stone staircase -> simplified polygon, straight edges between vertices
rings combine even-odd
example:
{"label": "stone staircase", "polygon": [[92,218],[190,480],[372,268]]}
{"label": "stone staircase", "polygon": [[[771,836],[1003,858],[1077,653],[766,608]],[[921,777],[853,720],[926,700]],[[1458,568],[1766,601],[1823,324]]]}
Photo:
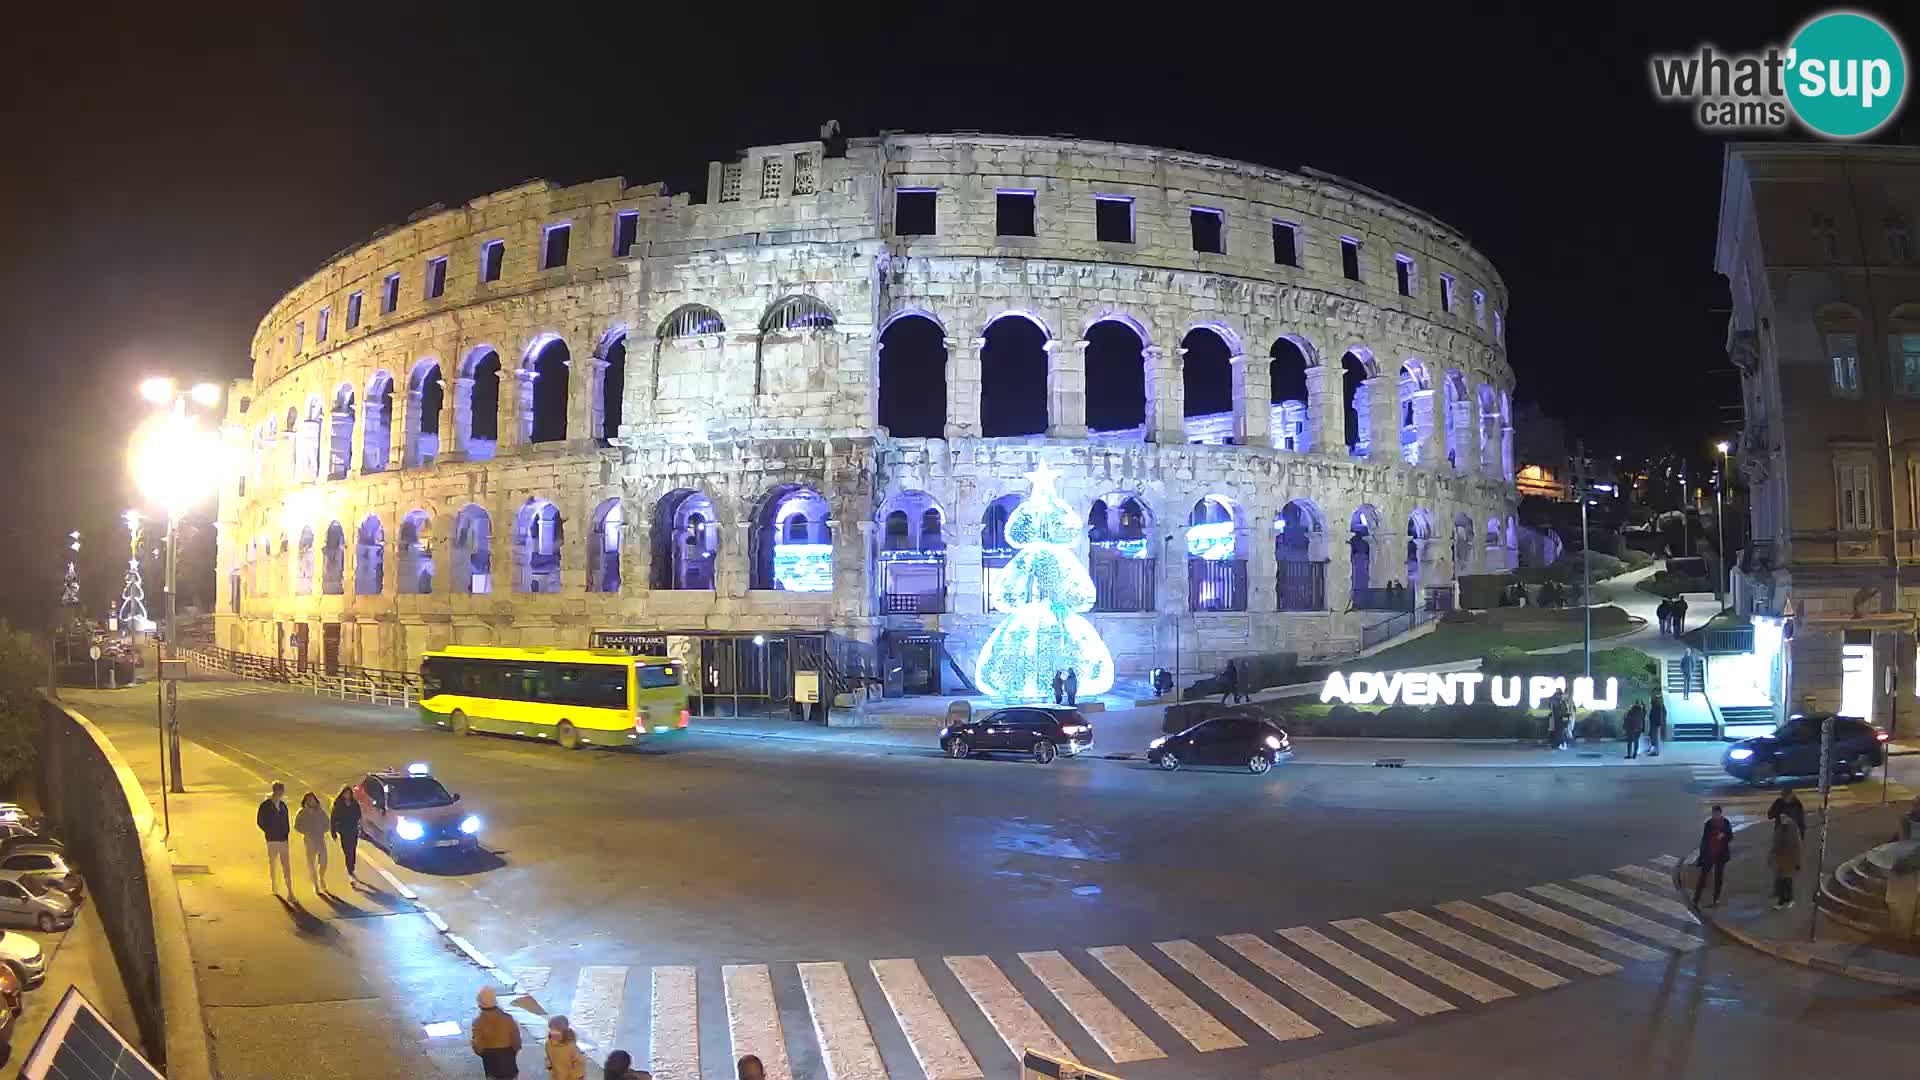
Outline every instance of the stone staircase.
{"label": "stone staircase", "polygon": [[1818,901],[1822,910],[1837,921],[1869,934],[1882,935],[1888,933],[1890,917],[1886,897],[1887,884],[1895,866],[1920,854],[1920,841],[1902,841],[1882,845],[1842,862],[1822,884]]}

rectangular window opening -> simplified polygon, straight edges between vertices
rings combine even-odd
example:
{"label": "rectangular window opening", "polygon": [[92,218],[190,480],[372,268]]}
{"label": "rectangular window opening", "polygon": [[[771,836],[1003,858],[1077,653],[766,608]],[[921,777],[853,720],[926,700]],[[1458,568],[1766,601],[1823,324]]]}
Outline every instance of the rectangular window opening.
{"label": "rectangular window opening", "polygon": [[896,193],[895,236],[935,235],[937,226],[937,193],[927,189],[898,189]]}
{"label": "rectangular window opening", "polygon": [[1360,240],[1350,237],[1341,237],[1341,242],[1343,274],[1348,280],[1361,281],[1360,257],[1361,245]]}
{"label": "rectangular window opening", "polygon": [[1224,214],[1221,210],[1195,207],[1190,209],[1190,218],[1193,250],[1202,253],[1224,254]]}
{"label": "rectangular window opening", "polygon": [[323,307],[318,310],[316,326],[316,343],[324,343],[329,338],[331,307]]}
{"label": "rectangular window opening", "polygon": [[1299,267],[1299,255],[1297,226],[1289,222],[1273,221],[1272,226],[1273,250],[1273,260],[1276,265]]}
{"label": "rectangular window opening", "polygon": [[550,226],[545,230],[542,269],[551,269],[567,266],[570,244],[570,223]]}
{"label": "rectangular window opening", "polygon": [[399,297],[400,283],[400,276],[397,272],[387,276],[383,285],[381,314],[390,314],[396,310]]}
{"label": "rectangular window opening", "polygon": [[1856,335],[1852,333],[1831,333],[1825,336],[1831,364],[1831,390],[1836,396],[1857,397],[1860,393],[1858,348]]}
{"label": "rectangular window opening", "polygon": [[1134,243],[1134,202],[1132,198],[1119,196],[1096,196],[1096,239],[1103,242]]}
{"label": "rectangular window opening", "polygon": [[1486,324],[1486,299],[1483,290],[1475,289],[1472,294],[1474,318],[1476,324],[1484,328]]}
{"label": "rectangular window opening", "polygon": [[439,298],[445,294],[448,264],[448,258],[444,256],[428,260],[425,285],[425,294],[428,299]]}
{"label": "rectangular window opening", "polygon": [[504,240],[492,240],[484,243],[481,254],[481,282],[488,283],[497,281],[501,278],[504,254]]}
{"label": "rectangular window opening", "polygon": [[1920,397],[1920,334],[1903,334],[1894,336],[1892,353],[1897,358],[1902,393],[1907,396]]}
{"label": "rectangular window opening", "polygon": [[1000,236],[1035,236],[1035,192],[1002,190],[996,193],[996,234]]}
{"label": "rectangular window opening", "polygon": [[1454,279],[1451,275],[1443,274],[1440,277],[1440,297],[1442,312],[1451,314],[1454,310]]}
{"label": "rectangular window opening", "polygon": [[1397,288],[1399,295],[1410,297],[1414,295],[1414,263],[1411,258],[1403,255],[1397,255],[1395,259]]}
{"label": "rectangular window opening", "polygon": [[304,352],[305,342],[305,327],[306,325],[304,321],[297,321],[295,326],[294,343],[294,353],[297,354]]}
{"label": "rectangular window opening", "polygon": [[356,291],[348,296],[346,310],[346,328],[350,331],[358,327],[361,320],[361,316],[363,293]]}
{"label": "rectangular window opening", "polygon": [[615,257],[623,258],[628,256],[637,240],[639,211],[623,211],[616,214],[614,250]]}

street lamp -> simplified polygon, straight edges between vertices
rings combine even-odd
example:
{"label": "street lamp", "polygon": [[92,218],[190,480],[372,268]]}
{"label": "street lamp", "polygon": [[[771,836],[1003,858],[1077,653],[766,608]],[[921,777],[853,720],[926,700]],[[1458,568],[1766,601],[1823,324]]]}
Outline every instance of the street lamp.
{"label": "street lamp", "polygon": [[177,680],[168,676],[167,659],[177,659],[178,644],[176,571],[179,520],[187,511],[213,493],[220,475],[221,442],[215,433],[201,427],[187,409],[189,401],[209,408],[220,400],[219,386],[205,382],[183,390],[170,378],[150,378],[140,383],[139,392],[146,401],[162,407],[134,430],[127,458],[136,487],[142,496],[165,511],[167,523],[165,576],[166,606],[165,643],[159,659],[162,678],[159,711],[173,793],[183,793],[177,711]]}
{"label": "street lamp", "polygon": [[1718,557],[1716,571],[1716,598],[1725,610],[1724,588],[1727,574],[1725,548],[1726,544],[1723,495],[1728,464],[1729,442],[1724,440],[1714,444],[1722,459],[1716,485],[1716,529],[1718,545]]}

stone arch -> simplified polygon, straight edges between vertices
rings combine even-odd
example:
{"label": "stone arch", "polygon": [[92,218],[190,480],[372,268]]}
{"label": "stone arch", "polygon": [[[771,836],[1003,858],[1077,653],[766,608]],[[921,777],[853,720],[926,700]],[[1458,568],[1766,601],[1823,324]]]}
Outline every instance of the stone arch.
{"label": "stone arch", "polygon": [[1431,415],[1421,416],[1432,388],[1431,376],[1425,363],[1417,358],[1409,358],[1400,366],[1397,387],[1397,420],[1401,457],[1409,465],[1419,466],[1423,441],[1422,436],[1423,424],[1431,422]]}
{"label": "stone arch", "polygon": [[556,505],[544,498],[528,497],[515,516],[512,546],[514,565],[513,591],[517,593],[549,594],[562,591],[563,520]]}
{"label": "stone arch", "polygon": [[945,510],[933,496],[925,491],[910,489],[893,493],[876,512],[880,549],[878,553],[880,609],[885,614],[924,614],[945,612],[947,547]]}
{"label": "stone arch", "polygon": [[453,539],[449,563],[451,591],[458,594],[489,594],[491,590],[491,516],[479,505],[468,503],[455,515]]}
{"label": "stone arch", "polygon": [[495,455],[499,442],[500,399],[503,371],[499,351],[492,346],[482,344],[469,351],[461,366],[454,397],[455,449],[464,453],[469,461],[491,460]]}
{"label": "stone arch", "polygon": [[1314,448],[1315,430],[1307,370],[1319,366],[1305,338],[1285,333],[1275,339],[1269,354],[1271,428],[1275,447],[1300,452],[1311,452]]}
{"label": "stone arch", "polygon": [[1474,523],[1471,516],[1463,512],[1457,512],[1453,524],[1452,547],[1453,575],[1456,580],[1462,575],[1471,572],[1474,567],[1474,548],[1475,532]]}
{"label": "stone arch", "polygon": [[1371,391],[1367,381],[1376,375],[1371,352],[1363,346],[1356,346],[1344,352],[1341,363],[1345,442],[1350,457],[1365,459],[1372,454]]}
{"label": "stone arch", "polygon": [[415,363],[408,380],[408,418],[403,447],[403,468],[418,468],[432,465],[438,456],[441,412],[445,401],[445,381],[439,361],[433,357],[424,357]]}
{"label": "stone arch", "polygon": [[1326,584],[1330,543],[1324,516],[1319,507],[1307,498],[1292,499],[1275,515],[1273,525],[1276,562],[1276,587],[1277,611],[1321,611],[1327,608]]}
{"label": "stone arch", "polygon": [[941,438],[945,436],[947,399],[946,372],[948,356],[945,330],[934,317],[916,310],[898,311],[885,322],[877,342],[877,423],[896,438]]}
{"label": "stone arch", "polygon": [[1045,435],[1049,424],[1050,351],[1054,339],[1042,320],[1028,313],[1015,311],[996,315],[984,326],[981,343],[979,403],[982,435],[988,438]]}
{"label": "stone arch", "polygon": [[616,497],[603,500],[593,511],[587,554],[587,588],[589,592],[618,593],[621,589],[621,556],[625,533],[625,510],[621,500]]}
{"label": "stone arch", "polygon": [[1405,563],[1406,573],[1405,585],[1410,594],[1417,596],[1424,577],[1423,571],[1429,557],[1429,545],[1435,534],[1435,528],[1431,511],[1416,507],[1410,512],[1407,523]]}
{"label": "stone arch", "polygon": [[1240,503],[1226,495],[1208,494],[1196,501],[1189,512],[1186,533],[1189,609],[1193,611],[1247,611],[1248,594],[1246,569],[1249,552],[1246,515]]}
{"label": "stone arch", "polygon": [[327,480],[344,480],[349,475],[353,454],[354,431],[357,415],[355,387],[349,382],[343,382],[335,390],[329,412],[329,428],[327,444],[327,463],[325,474]]}
{"label": "stone arch", "polygon": [[535,339],[524,354],[521,367],[523,375],[520,385],[521,433],[527,444],[565,441],[569,435],[569,411],[571,355],[566,342],[558,334],[544,333]]}
{"label": "stone arch", "polygon": [[356,595],[380,595],[384,590],[385,543],[384,525],[377,514],[368,514],[360,524],[356,534],[354,586]]}
{"label": "stone arch", "polygon": [[341,524],[337,520],[330,523],[325,534],[322,553],[322,572],[321,591],[323,595],[344,595],[344,585],[347,541]]}
{"label": "stone arch", "polygon": [[367,385],[365,400],[365,413],[362,422],[361,472],[365,474],[384,472],[388,467],[391,450],[394,395],[394,380],[390,373],[379,369],[370,379]]}
{"label": "stone arch", "polygon": [[1487,518],[1482,553],[1485,570],[1492,571],[1507,569],[1501,556],[1504,548],[1502,525],[1498,517]]}
{"label": "stone arch", "polygon": [[719,543],[720,526],[712,499],[697,489],[679,488],[669,492],[656,503],[652,516],[650,587],[659,590],[712,590],[715,586],[715,564]]}
{"label": "stone arch", "polygon": [[1180,346],[1184,402],[1185,438],[1188,443],[1232,444],[1236,431],[1241,429],[1245,404],[1235,392],[1234,358],[1240,355],[1231,332],[1215,324],[1204,323],[1195,326],[1183,336]]}
{"label": "stone arch", "polygon": [[1482,472],[1492,476],[1498,472],[1502,444],[1501,421],[1497,392],[1491,384],[1481,383],[1477,398],[1480,445],[1479,464]]}
{"label": "stone arch", "polygon": [[754,380],[754,393],[758,395],[769,392],[766,382],[766,353],[770,339],[785,335],[808,334],[832,330],[836,324],[834,313],[823,301],[809,294],[792,294],[775,301],[762,316],[756,341]]}
{"label": "stone arch", "polygon": [[624,399],[626,378],[627,326],[620,323],[604,334],[596,351],[596,360],[591,373],[593,382],[591,398],[594,410],[593,435],[603,443],[608,443],[617,438],[624,418]]}
{"label": "stone arch", "polygon": [[989,502],[983,512],[980,535],[983,591],[989,611],[1006,611],[995,586],[995,579],[1011,562],[1015,552],[1012,544],[1006,535],[1007,524],[1012,514],[1026,498],[1023,493],[1008,493],[997,497]]}
{"label": "stone arch", "polygon": [[1375,547],[1383,539],[1380,528],[1381,516],[1377,508],[1370,504],[1363,504],[1356,508],[1350,518],[1350,537],[1348,542],[1351,574],[1351,589],[1354,600],[1353,607],[1366,608],[1372,587]]}
{"label": "stone arch", "polygon": [[309,525],[303,527],[300,533],[294,568],[294,595],[307,596],[313,593],[315,557],[315,534],[313,528]]}
{"label": "stone arch", "polygon": [[1470,449],[1469,434],[1475,427],[1469,411],[1471,407],[1465,376],[1458,368],[1448,368],[1442,378],[1446,453],[1449,467],[1458,472],[1465,472],[1469,464]]}
{"label": "stone arch", "polygon": [[726,330],[724,321],[715,309],[699,303],[685,303],[675,308],[663,319],[656,332],[656,339],[661,340],[723,334]]}
{"label": "stone arch", "polygon": [[416,509],[404,515],[399,526],[396,552],[397,570],[396,591],[401,594],[424,595],[433,593],[434,565],[431,532],[431,517],[426,510]]}
{"label": "stone arch", "polygon": [[1089,570],[1095,586],[1095,611],[1148,612],[1156,610],[1158,563],[1154,516],[1149,502],[1138,492],[1117,489],[1094,500],[1087,515]]}
{"label": "stone arch", "polygon": [[1152,380],[1146,357],[1150,337],[1138,321],[1122,313],[1108,313],[1090,322],[1083,335],[1086,396],[1086,419],[1090,437],[1145,437],[1149,418]]}
{"label": "stone arch", "polygon": [[833,587],[834,559],[830,503],[819,491],[802,484],[780,484],[762,496],[752,516],[748,540],[751,571],[750,588],[804,592],[831,592]]}

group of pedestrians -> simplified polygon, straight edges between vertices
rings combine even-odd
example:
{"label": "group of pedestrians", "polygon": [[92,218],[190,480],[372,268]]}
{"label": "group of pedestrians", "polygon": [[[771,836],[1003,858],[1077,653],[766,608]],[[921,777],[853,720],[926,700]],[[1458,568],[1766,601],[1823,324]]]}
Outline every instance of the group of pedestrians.
{"label": "group of pedestrians", "polygon": [[[500,1007],[495,990],[482,987],[477,996],[479,1011],[471,1025],[471,1046],[489,1080],[512,1080],[519,1076],[518,1055],[523,1046],[519,1024]],[[552,1080],[588,1080],[590,1064],[578,1044],[578,1036],[565,1015],[556,1015],[548,1019],[547,1035],[542,1047],[548,1075]],[[633,1069],[631,1053],[614,1049],[601,1066],[601,1080],[651,1080],[651,1072]],[[737,1080],[765,1080],[764,1064],[756,1055],[741,1056],[737,1064]]]}
{"label": "group of pedestrians", "polygon": [[1683,596],[1676,595],[1661,602],[1656,609],[1661,636],[1678,637],[1684,632],[1688,605]]}
{"label": "group of pedestrians", "polygon": [[[1775,910],[1791,908],[1795,905],[1794,884],[1801,865],[1806,825],[1806,810],[1792,788],[1786,788],[1770,806],[1766,816],[1772,823],[1769,851],[1769,862],[1773,878],[1773,906]],[[1695,864],[1699,872],[1692,898],[1693,906],[1698,907],[1710,876],[1713,883],[1712,906],[1718,906],[1723,891],[1725,868],[1731,857],[1733,829],[1721,805],[1711,806],[1709,819],[1704,823]]]}
{"label": "group of pedestrians", "polygon": [[1623,728],[1626,745],[1626,758],[1630,760],[1640,756],[1641,740],[1644,735],[1647,756],[1659,756],[1662,742],[1666,736],[1667,722],[1667,711],[1662,690],[1656,686],[1652,692],[1650,703],[1645,706],[1637,702],[1629,708],[1623,719]]}
{"label": "group of pedestrians", "polygon": [[1077,705],[1077,693],[1079,682],[1076,669],[1068,668],[1063,672],[1056,670],[1051,683],[1056,706],[1061,704],[1072,706]]}
{"label": "group of pedestrians", "polygon": [[1222,679],[1221,703],[1249,703],[1252,699],[1247,689],[1248,679],[1242,666],[1235,661],[1230,659],[1227,663]]}
{"label": "group of pedestrians", "polygon": [[257,809],[256,823],[266,842],[271,891],[278,896],[284,882],[285,900],[293,900],[293,884],[290,863],[289,841],[291,832],[298,832],[302,838],[306,865],[315,894],[322,897],[332,896],[326,876],[329,861],[328,838],[331,834],[339,846],[350,885],[357,885],[357,845],[360,835],[361,810],[350,788],[343,787],[333,802],[330,810],[323,808],[320,798],[312,790],[303,795],[298,813],[291,814],[286,802],[284,783],[273,782],[270,793]]}

